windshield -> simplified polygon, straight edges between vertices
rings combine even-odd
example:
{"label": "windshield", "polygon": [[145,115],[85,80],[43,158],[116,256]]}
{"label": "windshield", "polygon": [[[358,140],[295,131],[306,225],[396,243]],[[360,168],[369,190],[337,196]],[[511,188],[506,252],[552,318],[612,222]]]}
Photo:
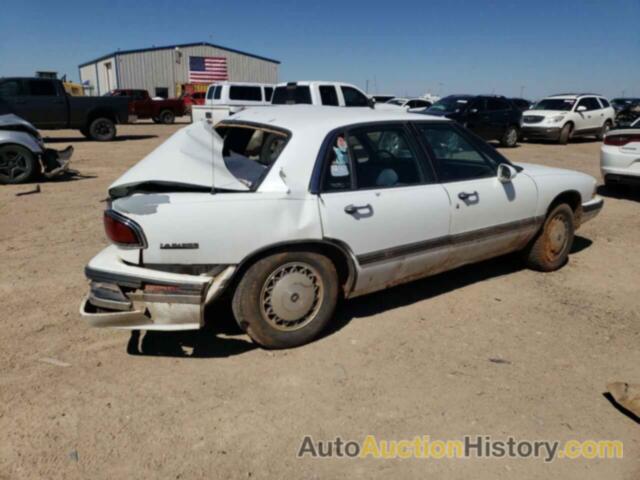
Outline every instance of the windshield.
{"label": "windshield", "polygon": [[272,164],[276,161],[283,150],[289,138],[284,132],[241,125],[221,125],[215,129],[224,140],[223,157],[226,167],[233,176],[252,190],[256,188],[267,173]]}
{"label": "windshield", "polygon": [[570,111],[575,103],[576,100],[572,98],[568,98],[564,99],[546,99],[542,100],[536,104],[533,108],[533,110],[541,110],[564,111]]}
{"label": "windshield", "polygon": [[465,108],[468,103],[469,99],[468,97],[453,96],[449,96],[440,100],[431,106],[426,112],[457,112]]}

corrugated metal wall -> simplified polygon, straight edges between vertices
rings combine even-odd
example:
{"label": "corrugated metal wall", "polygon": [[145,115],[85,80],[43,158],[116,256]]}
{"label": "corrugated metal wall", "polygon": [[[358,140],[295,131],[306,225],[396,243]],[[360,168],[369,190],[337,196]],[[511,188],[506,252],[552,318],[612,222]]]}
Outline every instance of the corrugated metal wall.
{"label": "corrugated metal wall", "polygon": [[[115,57],[110,57],[99,62],[90,64],[80,68],[80,82],[89,81],[89,86],[92,87],[87,93],[94,96],[102,95],[113,89],[118,88]],[[109,64],[111,68],[108,68]]]}
{"label": "corrugated metal wall", "polygon": [[153,96],[157,87],[167,88],[170,96],[176,96],[176,84],[188,83],[189,56],[226,56],[230,81],[251,81],[269,83],[276,83],[278,78],[278,64],[273,63],[237,53],[208,46],[194,46],[180,49],[181,56],[176,50],[169,49],[117,55],[118,81],[118,88],[133,88],[146,89]]}
{"label": "corrugated metal wall", "polygon": [[90,89],[85,91],[87,95],[97,95],[97,75],[96,64],[89,64],[79,69],[80,77],[80,83],[88,81]]}

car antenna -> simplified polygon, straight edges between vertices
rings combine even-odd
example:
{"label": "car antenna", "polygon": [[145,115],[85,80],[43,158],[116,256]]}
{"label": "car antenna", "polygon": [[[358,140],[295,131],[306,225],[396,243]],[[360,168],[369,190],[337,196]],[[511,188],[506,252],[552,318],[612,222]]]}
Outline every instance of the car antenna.
{"label": "car antenna", "polygon": [[216,192],[215,191],[215,134],[214,136],[215,129],[214,129],[212,124],[208,123],[206,123],[210,126],[211,130],[212,148],[211,152],[212,158],[212,180],[211,193],[213,196]]}

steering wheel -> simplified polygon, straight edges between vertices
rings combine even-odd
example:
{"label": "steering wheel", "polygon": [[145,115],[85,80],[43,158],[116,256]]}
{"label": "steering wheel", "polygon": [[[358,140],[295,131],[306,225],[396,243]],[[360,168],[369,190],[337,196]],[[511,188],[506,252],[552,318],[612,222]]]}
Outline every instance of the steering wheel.
{"label": "steering wheel", "polygon": [[393,160],[396,160],[397,157],[390,152],[390,151],[383,149],[376,151],[376,156],[382,156],[381,154],[387,155],[389,157]]}

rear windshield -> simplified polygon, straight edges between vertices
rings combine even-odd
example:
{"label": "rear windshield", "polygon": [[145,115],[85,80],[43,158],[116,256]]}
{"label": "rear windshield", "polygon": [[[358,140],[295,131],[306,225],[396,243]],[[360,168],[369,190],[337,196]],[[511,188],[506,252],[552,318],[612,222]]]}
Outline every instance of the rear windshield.
{"label": "rear windshield", "polygon": [[263,129],[258,127],[241,125],[230,125],[220,124],[216,129],[217,133],[224,139],[223,158],[227,169],[239,180],[252,190],[256,188],[267,174],[269,169],[278,158],[285,147],[290,136],[285,132],[268,128]]}
{"label": "rear windshield", "polygon": [[276,87],[272,99],[272,104],[277,104],[281,105],[286,104],[312,104],[310,89],[308,86],[296,86],[284,86]]}

